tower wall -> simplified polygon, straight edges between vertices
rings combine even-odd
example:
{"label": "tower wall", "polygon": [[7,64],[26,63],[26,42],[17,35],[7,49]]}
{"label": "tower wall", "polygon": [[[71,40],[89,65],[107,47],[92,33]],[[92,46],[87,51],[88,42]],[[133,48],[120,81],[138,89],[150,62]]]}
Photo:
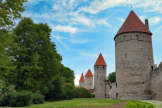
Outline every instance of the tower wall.
{"label": "tower wall", "polygon": [[105,82],[106,78],[106,66],[94,66],[94,86],[95,98],[105,98],[106,92],[106,86]]}
{"label": "tower wall", "polygon": [[84,82],[79,82],[79,87],[84,87]]}
{"label": "tower wall", "polygon": [[[117,87],[118,99],[124,99],[124,95],[125,97],[127,95],[126,99],[129,96],[136,97],[133,99],[147,99],[147,96],[151,94],[149,94],[150,88],[150,74],[151,66],[154,66],[153,56],[152,43],[152,39],[150,34],[142,33],[137,33],[133,32],[135,33],[124,33],[117,36],[116,35],[115,42],[115,49],[116,69],[116,77]],[[144,96],[144,98],[142,97],[140,96]]]}
{"label": "tower wall", "polygon": [[84,87],[89,90],[89,88],[90,90],[92,85],[93,87],[93,77],[91,76],[85,76],[85,83]]}

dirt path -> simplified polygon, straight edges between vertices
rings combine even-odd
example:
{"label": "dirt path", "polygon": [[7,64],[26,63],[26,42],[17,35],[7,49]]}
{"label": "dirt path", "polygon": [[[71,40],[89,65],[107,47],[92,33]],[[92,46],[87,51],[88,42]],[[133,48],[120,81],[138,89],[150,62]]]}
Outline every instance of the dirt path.
{"label": "dirt path", "polygon": [[84,107],[87,108],[122,108],[124,107],[122,106],[128,102],[122,102],[118,103],[118,104],[107,107]]}

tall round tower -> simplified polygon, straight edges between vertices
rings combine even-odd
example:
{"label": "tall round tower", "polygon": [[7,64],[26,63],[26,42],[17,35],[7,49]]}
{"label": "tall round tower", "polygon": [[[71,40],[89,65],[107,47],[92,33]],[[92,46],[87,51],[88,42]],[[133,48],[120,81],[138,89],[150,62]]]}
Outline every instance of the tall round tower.
{"label": "tall round tower", "polygon": [[105,80],[106,82],[106,68],[107,66],[101,53],[100,54],[94,66],[94,86],[95,98],[105,98],[106,94],[106,85]]}
{"label": "tall round tower", "polygon": [[93,85],[93,75],[90,69],[89,69],[86,74],[85,77],[85,88],[89,90],[89,88],[90,90]]}
{"label": "tall round tower", "polygon": [[153,69],[154,63],[153,57],[152,42],[152,34],[149,30],[148,24],[148,20],[145,21],[145,26],[143,23],[134,12],[135,11],[131,11],[121,27],[117,33],[114,38],[115,42],[115,50],[116,70],[116,79],[117,93],[118,99],[149,99],[150,97],[150,70]]}

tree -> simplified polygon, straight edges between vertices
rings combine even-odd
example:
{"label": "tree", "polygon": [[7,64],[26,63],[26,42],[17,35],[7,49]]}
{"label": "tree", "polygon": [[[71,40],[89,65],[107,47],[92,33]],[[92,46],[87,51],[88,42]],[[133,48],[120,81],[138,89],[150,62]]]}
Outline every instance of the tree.
{"label": "tree", "polygon": [[113,72],[109,74],[108,79],[110,82],[116,82],[116,72]]}
{"label": "tree", "polygon": [[64,78],[65,83],[72,83],[70,84],[74,85],[74,80],[75,76],[74,75],[74,71],[67,67],[64,67],[63,64],[60,70],[60,76],[62,76],[63,80]]}
{"label": "tree", "polygon": [[[37,41],[36,41],[39,35],[39,33],[35,31],[37,27],[30,18],[23,18],[16,27],[13,31],[14,38],[13,41],[14,42],[17,44],[17,47],[11,48],[8,49],[8,55],[13,57],[14,59],[13,61],[16,66],[17,66],[13,72],[13,73],[17,73],[16,79],[14,83],[15,86],[16,84],[16,89],[19,91],[23,90],[28,90],[35,91],[39,88],[41,79],[39,76],[43,73],[41,73],[42,67],[38,66],[39,56],[38,52],[36,51],[37,49]],[[11,83],[13,83],[12,81]]]}
{"label": "tree", "polygon": [[50,90],[54,89],[53,81],[55,78],[55,76],[59,74],[62,65],[61,63],[62,57],[57,53],[56,46],[53,42],[50,41],[50,36],[51,30],[47,24],[39,23],[41,24],[36,24],[29,18],[23,18],[16,27],[13,31],[14,37],[14,42],[18,44],[16,48],[10,48],[8,49],[8,53],[9,55],[14,57],[14,64],[17,66],[13,73],[17,73],[17,77],[14,85],[16,85],[16,89],[19,91],[24,90],[30,90],[34,92],[38,90],[42,93],[45,94]]}
{"label": "tree", "polygon": [[25,7],[23,5],[24,2],[26,2],[26,0],[0,0],[0,78],[12,77],[14,73],[11,73],[10,70],[15,68],[11,62],[9,62],[13,59],[10,56],[6,55],[6,51],[7,49],[15,46],[15,44],[11,41],[13,40],[13,36],[10,32],[11,26],[12,28],[14,24],[13,21],[14,20],[18,18],[21,18],[21,12],[25,11]]}

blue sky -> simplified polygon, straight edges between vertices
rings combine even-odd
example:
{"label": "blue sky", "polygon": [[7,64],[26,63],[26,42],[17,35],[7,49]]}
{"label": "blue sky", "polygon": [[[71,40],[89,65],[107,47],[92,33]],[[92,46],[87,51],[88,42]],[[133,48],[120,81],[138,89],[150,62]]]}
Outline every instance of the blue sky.
{"label": "blue sky", "polygon": [[[143,22],[146,18],[149,19],[149,24],[150,30],[153,34],[152,38],[153,42],[154,63],[159,65],[162,60],[162,26],[162,0],[29,0],[25,3],[26,7],[26,11],[21,14],[25,17],[29,17],[36,23],[47,23],[52,30],[51,37],[51,41],[55,42],[59,54],[63,57],[62,64],[67,67],[71,68],[75,73],[76,78],[75,80],[75,84],[78,85],[80,76],[83,71],[84,75],[85,75],[89,68],[94,73],[93,67],[100,53],[102,54],[107,64],[107,74],[115,71],[115,44],[113,39],[115,35],[120,28],[126,18],[131,10],[131,3],[133,7],[132,9]],[[16,20],[17,24],[19,20]]]}

